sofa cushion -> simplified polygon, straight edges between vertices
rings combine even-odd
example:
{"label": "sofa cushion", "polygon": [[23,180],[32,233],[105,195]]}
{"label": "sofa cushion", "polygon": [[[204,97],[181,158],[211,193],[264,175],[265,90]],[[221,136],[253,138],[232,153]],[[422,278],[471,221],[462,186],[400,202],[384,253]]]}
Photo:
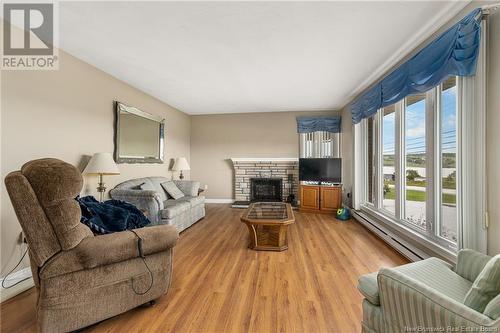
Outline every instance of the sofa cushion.
{"label": "sofa cushion", "polygon": [[476,279],[465,297],[464,302],[465,305],[479,312],[483,313],[483,312],[490,301],[494,299],[500,292],[500,254],[490,259]]}
{"label": "sofa cushion", "polygon": [[204,204],[205,200],[205,197],[203,196],[185,196],[181,198],[176,201],[183,202],[187,202],[192,206],[190,207],[195,207],[201,204]]}
{"label": "sofa cushion", "polygon": [[139,188],[142,190],[148,190],[155,191],[155,189],[153,185],[149,182],[145,182],[141,184],[140,184]]}
{"label": "sofa cushion", "polygon": [[367,300],[374,305],[380,305],[379,292],[377,281],[377,277],[378,271],[373,273],[368,274],[361,276],[358,280],[358,289]]}
{"label": "sofa cushion", "polygon": [[458,252],[456,268],[455,269],[456,273],[472,282],[474,282],[485,266],[491,258],[491,257],[476,251],[468,249],[463,249]]}
{"label": "sofa cushion", "polygon": [[180,190],[187,196],[197,196],[200,186],[200,182],[196,181],[176,180],[173,181]]}
{"label": "sofa cushion", "polygon": [[363,326],[362,332],[370,333],[373,332],[387,332],[389,331],[386,326],[382,313],[381,307],[374,305],[370,302],[365,299],[362,304],[363,312],[362,326]]}
{"label": "sofa cushion", "polygon": [[162,219],[171,219],[182,213],[183,213],[191,209],[191,204],[187,201],[182,201],[170,199],[171,200],[166,200],[164,203],[164,209],[160,211],[160,215]]}
{"label": "sofa cushion", "polygon": [[[451,265],[437,258],[430,258],[420,261],[396,267],[393,269],[402,273],[413,279],[418,281],[435,290],[457,301],[462,303],[463,299],[471,287],[472,283],[454,272]],[[358,288],[368,301],[375,305],[380,304],[378,284],[375,283],[374,278],[378,273],[371,273],[360,278]],[[377,287],[375,291],[375,286]]]}
{"label": "sofa cushion", "polygon": [[452,269],[452,266],[444,261],[437,258],[430,258],[417,262],[397,267],[396,270],[424,284],[428,287],[433,289],[461,303],[462,303],[463,298],[471,287],[472,283],[468,280],[455,273]]}
{"label": "sofa cushion", "polygon": [[489,302],[484,311],[484,314],[494,320],[500,318],[500,294],[498,294],[494,299]]}
{"label": "sofa cushion", "polygon": [[183,192],[179,189],[175,183],[171,181],[169,181],[161,183],[162,188],[174,199],[177,200],[185,196]]}
{"label": "sofa cushion", "polygon": [[[149,178],[144,178],[144,182],[140,185],[141,190],[151,190],[156,192],[159,196],[161,201],[166,201],[164,200],[170,199],[169,198],[166,192],[162,186],[160,185],[160,181],[164,181],[164,179],[159,177],[147,177]],[[159,178],[160,179],[155,179],[155,178]]]}

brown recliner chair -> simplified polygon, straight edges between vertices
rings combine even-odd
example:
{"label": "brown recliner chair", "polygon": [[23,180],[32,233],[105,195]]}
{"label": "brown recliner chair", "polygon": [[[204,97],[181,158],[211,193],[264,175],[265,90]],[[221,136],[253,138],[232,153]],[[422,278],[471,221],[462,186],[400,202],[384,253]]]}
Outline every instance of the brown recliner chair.
{"label": "brown recliner chair", "polygon": [[[65,332],[79,329],[119,314],[158,298],[167,292],[171,281],[173,248],[178,238],[178,234],[175,227],[164,225],[135,229],[136,235],[130,231],[94,236],[90,229],[80,222],[81,211],[78,204],[74,199],[82,189],[83,179],[78,169],[68,163],[55,159],[39,159],[27,163],[18,171],[10,173],[5,180],[6,187],[29,246],[29,254],[33,276],[38,293],[37,310],[37,318],[39,329],[43,332]],[[145,261],[139,256],[138,241],[139,237],[143,239],[142,246]]]}

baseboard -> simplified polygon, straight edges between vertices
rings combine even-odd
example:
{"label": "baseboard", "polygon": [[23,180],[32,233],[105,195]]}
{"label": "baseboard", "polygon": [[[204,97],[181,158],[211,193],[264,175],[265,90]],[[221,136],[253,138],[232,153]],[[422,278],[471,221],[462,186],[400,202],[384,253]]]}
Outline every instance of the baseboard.
{"label": "baseboard", "polygon": [[401,239],[395,235],[387,229],[381,225],[368,218],[364,215],[356,211],[352,210],[352,214],[355,219],[375,234],[393,248],[407,258],[413,262],[421,260],[430,257],[424,253],[410,244]]}
{"label": "baseboard", "polygon": [[[12,285],[18,282],[24,280],[24,281],[10,288],[5,289],[2,287],[0,287],[0,302],[3,302],[23,292],[28,289],[33,288],[34,284],[30,267],[25,268],[20,270],[10,275],[5,282],[6,286]],[[6,278],[0,278],[0,285],[4,280]]]}
{"label": "baseboard", "polygon": [[234,202],[234,199],[207,199],[209,198],[205,199],[205,203],[214,203],[225,204],[229,204]]}

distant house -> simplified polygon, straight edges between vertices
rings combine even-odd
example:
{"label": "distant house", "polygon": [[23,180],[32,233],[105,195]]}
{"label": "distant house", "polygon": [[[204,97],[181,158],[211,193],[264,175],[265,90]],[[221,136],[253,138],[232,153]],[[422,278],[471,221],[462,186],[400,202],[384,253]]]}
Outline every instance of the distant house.
{"label": "distant house", "polygon": [[384,173],[384,180],[391,181],[395,181],[395,173]]}

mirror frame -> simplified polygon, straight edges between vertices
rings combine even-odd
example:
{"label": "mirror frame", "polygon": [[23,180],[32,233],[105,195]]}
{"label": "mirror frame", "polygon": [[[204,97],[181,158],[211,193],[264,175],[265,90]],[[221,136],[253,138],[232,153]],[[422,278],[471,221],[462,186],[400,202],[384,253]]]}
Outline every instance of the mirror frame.
{"label": "mirror frame", "polygon": [[[164,163],[164,137],[165,119],[158,116],[147,113],[138,109],[139,108],[132,107],[118,101],[115,101],[115,105],[114,148],[114,158],[117,163]],[[138,116],[144,118],[157,122],[159,126],[159,150],[158,154],[159,158],[130,158],[120,157],[120,146],[119,142],[120,132],[120,112],[122,111],[133,114]]]}

